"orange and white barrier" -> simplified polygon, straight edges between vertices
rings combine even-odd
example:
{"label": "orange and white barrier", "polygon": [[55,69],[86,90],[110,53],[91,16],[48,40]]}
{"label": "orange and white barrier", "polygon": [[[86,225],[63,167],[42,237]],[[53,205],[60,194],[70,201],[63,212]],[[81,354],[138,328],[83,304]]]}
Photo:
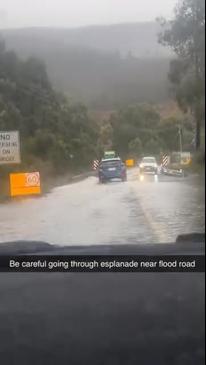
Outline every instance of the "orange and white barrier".
{"label": "orange and white barrier", "polygon": [[10,174],[10,194],[13,198],[15,196],[32,195],[36,195],[41,194],[40,176],[40,172],[32,172],[30,173],[14,173]]}

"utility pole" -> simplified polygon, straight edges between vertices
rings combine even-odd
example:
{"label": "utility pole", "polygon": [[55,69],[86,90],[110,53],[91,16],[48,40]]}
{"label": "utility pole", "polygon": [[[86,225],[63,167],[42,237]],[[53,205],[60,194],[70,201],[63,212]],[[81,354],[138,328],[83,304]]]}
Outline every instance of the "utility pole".
{"label": "utility pole", "polygon": [[179,134],[178,132],[179,136],[180,149],[180,153],[182,153],[183,149],[182,136],[182,127],[179,125],[178,129],[179,127]]}

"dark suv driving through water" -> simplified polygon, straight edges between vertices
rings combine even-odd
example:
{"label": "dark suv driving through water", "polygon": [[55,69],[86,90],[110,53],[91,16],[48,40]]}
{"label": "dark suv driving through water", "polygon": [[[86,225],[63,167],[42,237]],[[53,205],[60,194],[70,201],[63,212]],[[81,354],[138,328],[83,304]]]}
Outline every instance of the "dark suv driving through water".
{"label": "dark suv driving through water", "polygon": [[127,176],[126,169],[125,165],[120,158],[114,158],[112,159],[103,159],[100,164],[98,172],[99,180],[100,183],[103,183],[110,180],[115,179],[122,179],[120,180],[125,181],[127,180]]}

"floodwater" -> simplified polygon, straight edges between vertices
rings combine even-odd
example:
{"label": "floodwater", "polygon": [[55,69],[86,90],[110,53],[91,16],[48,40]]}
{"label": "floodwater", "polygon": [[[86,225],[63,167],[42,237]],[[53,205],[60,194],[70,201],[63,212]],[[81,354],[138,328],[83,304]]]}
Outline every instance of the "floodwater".
{"label": "floodwater", "polygon": [[123,244],[128,243],[156,243],[173,242],[179,234],[195,232],[204,232],[204,213],[205,207],[204,200],[204,182],[197,176],[190,176],[185,178],[160,176],[155,179],[152,175],[140,181],[137,169],[133,169],[128,172],[128,182],[115,181],[105,184],[99,184],[97,178],[93,176],[79,182],[55,188],[47,195],[36,198],[19,199],[0,204],[0,243],[19,240],[27,240],[44,241],[52,244],[65,245]]}

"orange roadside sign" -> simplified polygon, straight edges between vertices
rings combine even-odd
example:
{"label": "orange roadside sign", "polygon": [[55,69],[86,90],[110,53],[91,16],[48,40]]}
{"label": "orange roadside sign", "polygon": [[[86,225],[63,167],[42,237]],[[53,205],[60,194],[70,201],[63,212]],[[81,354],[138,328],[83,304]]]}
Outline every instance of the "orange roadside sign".
{"label": "orange roadside sign", "polygon": [[36,195],[41,194],[40,177],[40,176],[39,172],[33,172],[29,173],[14,173],[10,174],[10,194],[13,198],[15,196],[32,195]]}
{"label": "orange roadside sign", "polygon": [[134,164],[134,159],[130,159],[126,160],[126,166],[129,167],[133,167],[135,163]]}

